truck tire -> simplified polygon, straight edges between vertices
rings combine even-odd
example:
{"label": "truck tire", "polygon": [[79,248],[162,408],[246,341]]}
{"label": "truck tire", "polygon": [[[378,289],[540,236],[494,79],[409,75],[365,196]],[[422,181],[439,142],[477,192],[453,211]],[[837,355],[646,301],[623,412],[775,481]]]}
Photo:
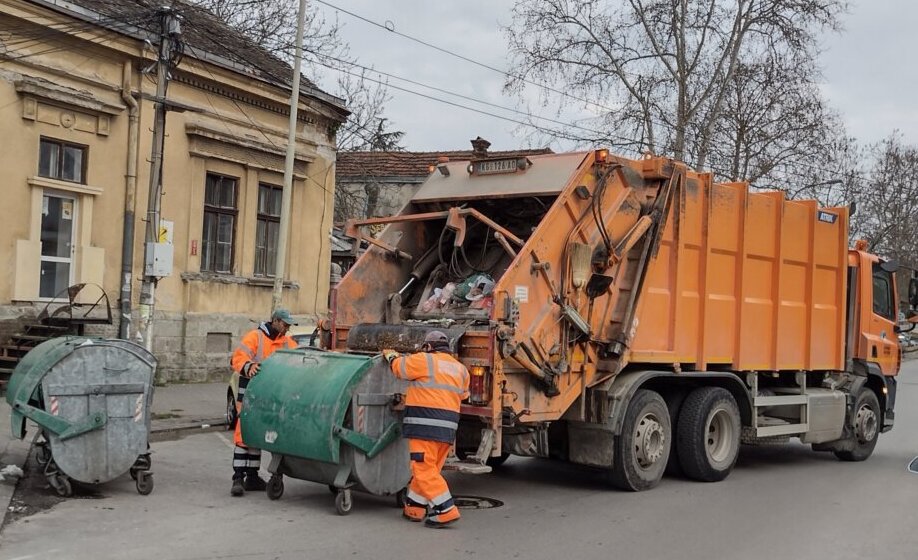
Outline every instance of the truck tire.
{"label": "truck tire", "polygon": [[680,465],[685,475],[690,479],[707,482],[715,482],[725,479],[733,469],[739,453],[741,429],[740,413],[734,397],[725,389],[716,387],[701,387],[689,393],[681,407],[677,427],[676,447]]}
{"label": "truck tire", "polygon": [[641,389],[636,392],[629,404],[624,418],[620,435],[615,438],[612,469],[610,476],[612,484],[617,488],[628,491],[641,491],[650,489],[658,485],[663,475],[669,457],[672,435],[670,419],[666,403],[657,392]]}
{"label": "truck tire", "polygon": [[863,387],[858,395],[853,412],[854,420],[854,446],[852,450],[838,451],[833,452],[842,461],[864,461],[871,455],[876,445],[880,431],[880,408],[876,394],[869,387]]}
{"label": "truck tire", "polygon": [[[665,395],[664,398],[669,412],[671,427],[671,432],[674,434],[678,433],[678,417],[687,394],[686,390],[680,390]],[[675,443],[673,442],[665,471],[665,475],[673,477],[683,478],[685,475],[679,462],[678,453],[674,450]]]}

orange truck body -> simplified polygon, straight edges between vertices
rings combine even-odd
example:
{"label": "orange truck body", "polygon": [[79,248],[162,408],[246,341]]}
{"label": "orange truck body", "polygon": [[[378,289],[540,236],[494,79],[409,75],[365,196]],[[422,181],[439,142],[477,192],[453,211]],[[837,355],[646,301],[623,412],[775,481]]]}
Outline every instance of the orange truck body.
{"label": "orange truck body", "polygon": [[[473,395],[462,407],[466,425],[457,444],[480,462],[509,454],[547,456],[622,470],[624,438],[645,437],[628,424],[637,394],[648,403],[645,418],[656,418],[659,434],[635,460],[637,478],[613,473],[616,484],[633,490],[653,486],[658,461],[678,455],[674,441],[681,400],[731,399],[723,428],[738,447],[740,432],[729,427],[741,421],[743,438],[792,437],[850,456],[861,408],[872,414],[877,431],[891,428],[899,354],[895,325],[897,305],[893,267],[863,250],[848,250],[848,208],[819,208],[814,201],[787,200],[783,192],[754,192],[745,183],[720,183],[667,158],[624,159],[596,151],[500,160],[442,162],[399,216],[349,223],[348,233],[371,244],[334,291],[330,344],[334,350],[371,353],[390,347],[407,352],[429,329],[449,327],[461,359],[473,374]],[[494,278],[491,307],[480,309],[456,307],[431,312],[422,305],[448,279],[459,281],[464,261],[467,273],[487,272]],[[864,390],[876,393],[877,406],[857,405]],[[387,225],[379,239],[369,237],[361,227]],[[669,408],[668,419],[657,410],[664,400]],[[886,292],[873,293],[885,277]],[[475,264],[467,253],[482,256]]]}

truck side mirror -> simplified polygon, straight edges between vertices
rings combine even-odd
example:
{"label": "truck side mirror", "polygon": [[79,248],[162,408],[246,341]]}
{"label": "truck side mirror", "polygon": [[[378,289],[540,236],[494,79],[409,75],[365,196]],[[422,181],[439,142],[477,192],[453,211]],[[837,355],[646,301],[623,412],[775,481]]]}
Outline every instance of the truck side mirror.
{"label": "truck side mirror", "polygon": [[908,290],[908,301],[912,308],[918,308],[918,276],[912,276],[909,281]]}
{"label": "truck side mirror", "polygon": [[899,269],[899,265],[897,261],[893,259],[888,260],[880,262],[880,268],[884,271],[892,274],[896,273]]}

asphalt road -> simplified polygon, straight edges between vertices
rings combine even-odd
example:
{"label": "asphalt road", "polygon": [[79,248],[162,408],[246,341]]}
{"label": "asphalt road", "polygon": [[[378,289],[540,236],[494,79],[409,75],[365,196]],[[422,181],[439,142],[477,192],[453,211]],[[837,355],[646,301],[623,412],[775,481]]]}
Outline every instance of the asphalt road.
{"label": "asphalt road", "polygon": [[736,469],[727,480],[712,485],[668,478],[653,491],[635,494],[608,489],[597,471],[538,459],[511,459],[499,472],[484,476],[454,475],[449,478],[454,494],[490,497],[505,502],[501,508],[463,510],[463,518],[453,529],[433,530],[402,520],[392,499],[356,495],[353,512],[345,518],[334,514],[333,498],[325,486],[287,479],[285,495],[275,502],[260,493],[233,499],[229,494],[231,445],[225,433],[204,433],[154,445],[155,490],[149,497],[138,496],[128,476],[69,501],[40,500],[51,491],[29,487],[17,503],[36,503],[49,509],[15,517],[0,532],[0,560],[48,558],[60,559],[313,559],[372,558],[376,560],[511,558],[566,560],[623,558],[699,560],[724,559],[912,559],[918,557],[918,474],[907,473],[906,465],[918,452],[918,363],[913,361],[901,373],[896,429],[882,436],[873,457],[864,463],[841,463],[829,454],[818,454],[798,444],[743,449]]}

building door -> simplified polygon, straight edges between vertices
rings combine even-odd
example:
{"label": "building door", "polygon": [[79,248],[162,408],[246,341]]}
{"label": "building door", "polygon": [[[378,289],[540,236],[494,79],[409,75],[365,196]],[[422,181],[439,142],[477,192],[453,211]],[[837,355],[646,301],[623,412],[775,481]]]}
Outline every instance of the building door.
{"label": "building door", "polygon": [[73,197],[45,192],[43,196],[41,224],[41,264],[39,297],[44,298],[52,298],[58,296],[72,284],[74,244],[74,226],[76,218],[76,201]]}

